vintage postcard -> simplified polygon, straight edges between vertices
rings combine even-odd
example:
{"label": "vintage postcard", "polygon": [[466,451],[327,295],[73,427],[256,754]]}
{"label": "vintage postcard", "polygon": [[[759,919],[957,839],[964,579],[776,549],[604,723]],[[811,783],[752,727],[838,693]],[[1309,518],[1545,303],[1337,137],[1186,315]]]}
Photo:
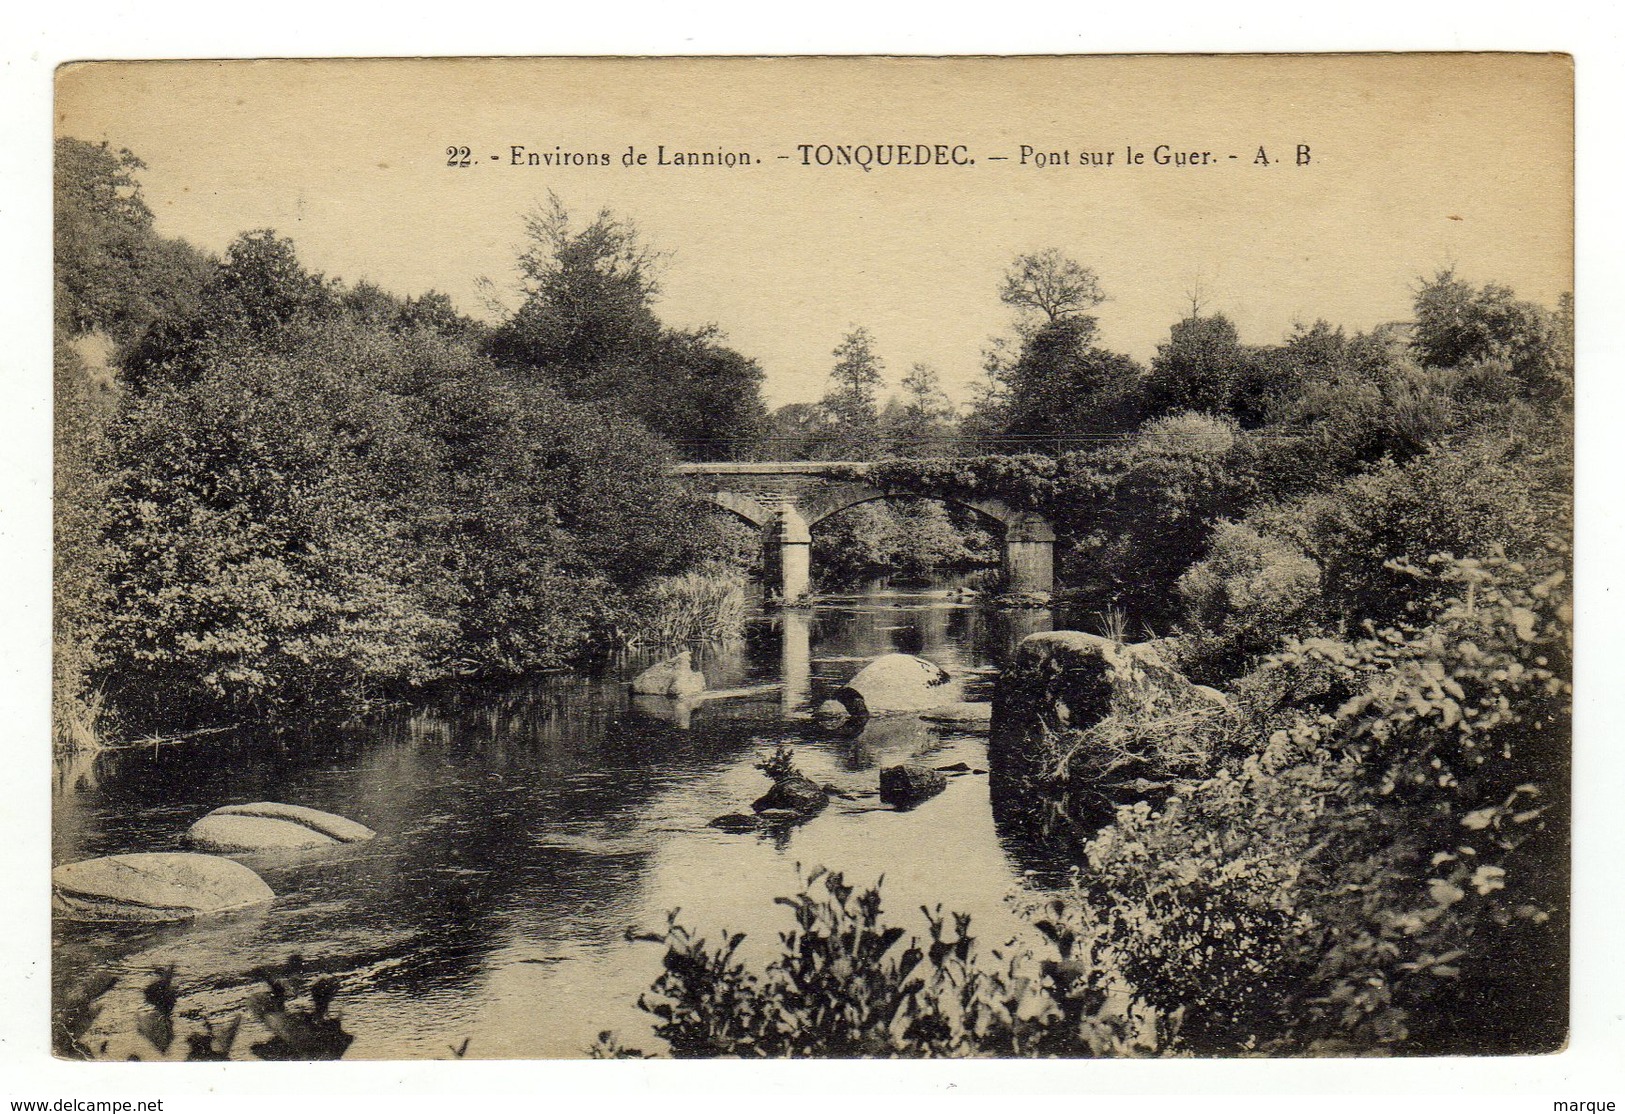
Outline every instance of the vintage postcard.
{"label": "vintage postcard", "polygon": [[51,1048],[87,1060],[1493,1056],[1558,1052],[1569,1038],[1574,82],[1567,55],[1511,54],[85,61],[58,69],[55,108],[55,614]]}

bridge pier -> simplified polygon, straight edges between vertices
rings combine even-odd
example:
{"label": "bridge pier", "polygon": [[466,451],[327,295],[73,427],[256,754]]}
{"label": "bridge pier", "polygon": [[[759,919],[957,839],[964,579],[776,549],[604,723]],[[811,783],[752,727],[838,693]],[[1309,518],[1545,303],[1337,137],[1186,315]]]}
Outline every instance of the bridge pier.
{"label": "bridge pier", "polygon": [[793,505],[785,505],[780,511],[776,530],[779,549],[780,592],[785,602],[794,602],[811,594],[810,559],[811,538],[810,529],[801,515]]}
{"label": "bridge pier", "polygon": [[1051,594],[1054,587],[1054,531],[1041,516],[1026,511],[1006,524],[1002,567],[1007,591],[1020,594]]}

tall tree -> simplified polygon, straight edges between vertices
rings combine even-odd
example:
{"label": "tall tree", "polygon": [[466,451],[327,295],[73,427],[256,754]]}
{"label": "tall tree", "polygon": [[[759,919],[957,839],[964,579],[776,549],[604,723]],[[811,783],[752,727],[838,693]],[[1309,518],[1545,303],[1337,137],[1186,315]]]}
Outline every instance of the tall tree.
{"label": "tall tree", "polygon": [[[1053,248],[1019,255],[1004,274],[1000,289],[1000,300],[1024,314],[1042,315],[1039,326],[1082,314],[1105,300],[1097,273]],[[1037,326],[1029,325],[1028,331]]]}
{"label": "tall tree", "polygon": [[577,228],[559,196],[550,192],[547,203],[524,216],[526,243],[518,258],[523,304],[493,337],[493,352],[503,362],[540,369],[558,369],[563,389],[592,394],[614,394],[614,364],[635,363],[661,331],[652,305],[659,292],[658,271],[665,257],[644,243],[635,225],[604,208],[585,227]]}
{"label": "tall tree", "polygon": [[577,226],[557,195],[552,195],[525,218],[526,244],[518,259],[523,303],[494,333],[489,348],[499,362],[546,382],[572,399],[597,402],[638,419],[651,430],[683,446],[690,455],[710,458],[729,455],[759,438],[766,412],[760,397],[761,369],[751,360],[724,346],[722,333],[713,326],[687,331],[665,329],[654,309],[665,254],[646,244],[634,223],[604,208],[585,226]]}
{"label": "tall tree", "polygon": [[952,434],[956,410],[941,387],[940,374],[929,365],[916,362],[901,382],[901,397],[890,401],[882,418],[885,438],[894,454],[909,457],[926,457],[941,453]]}
{"label": "tall tree", "polygon": [[1009,434],[1055,434],[1082,424],[1093,425],[1079,409],[1088,410],[1101,400],[1092,398],[1099,384],[1089,386],[1091,400],[1081,400],[1073,394],[1084,381],[1111,375],[1102,367],[1098,373],[1087,371],[1083,364],[1100,364],[1105,354],[1092,349],[1098,321],[1086,311],[1106,300],[1097,273],[1053,247],[1017,256],[1001,278],[999,300],[1015,310],[1014,338],[994,337],[983,353],[985,376],[962,429],[992,448]]}
{"label": "tall tree", "polygon": [[873,337],[866,327],[858,326],[849,331],[832,353],[836,362],[830,373],[831,385],[823,400],[823,405],[838,425],[842,448],[847,453],[860,457],[871,455],[877,447],[878,415],[876,392],[882,381],[883,364],[873,349]]}
{"label": "tall tree", "polygon": [[1095,346],[1095,319],[1082,315],[1062,318],[1045,325],[1030,337],[1008,375],[1009,394],[1005,432],[1012,435],[1045,438],[1121,432],[1133,428],[1140,418],[1137,393],[1143,370],[1129,357]]}

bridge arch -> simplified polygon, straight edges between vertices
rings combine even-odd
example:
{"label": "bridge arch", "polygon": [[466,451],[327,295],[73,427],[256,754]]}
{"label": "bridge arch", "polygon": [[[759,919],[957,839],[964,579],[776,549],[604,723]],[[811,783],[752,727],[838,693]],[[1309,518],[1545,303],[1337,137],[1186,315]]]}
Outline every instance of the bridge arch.
{"label": "bridge arch", "polygon": [[847,478],[849,466],[814,462],[759,462],[679,465],[674,471],[689,478],[703,497],[763,530],[765,541],[779,573],[779,589],[786,600],[800,598],[809,593],[811,528],[833,515],[859,504],[894,498],[928,498],[972,509],[997,523],[1003,531],[1003,571],[1009,592],[1047,594],[1053,590],[1054,527],[1042,514],[992,498],[972,499],[926,491],[894,489]]}
{"label": "bridge arch", "polygon": [[764,530],[775,524],[777,517],[776,512],[768,509],[750,495],[731,491],[721,490],[704,492],[702,497],[742,519],[749,524]]}

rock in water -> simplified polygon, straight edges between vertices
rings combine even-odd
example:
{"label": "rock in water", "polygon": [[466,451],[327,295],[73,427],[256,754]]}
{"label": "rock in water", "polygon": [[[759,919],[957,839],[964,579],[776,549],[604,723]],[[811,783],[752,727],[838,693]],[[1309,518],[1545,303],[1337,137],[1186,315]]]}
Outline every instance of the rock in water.
{"label": "rock in water", "polygon": [[831,698],[823,701],[815,709],[813,714],[816,719],[823,722],[834,723],[848,718],[850,714],[845,704],[838,700]]}
{"label": "rock in water", "polygon": [[847,684],[835,692],[834,696],[854,714],[880,715],[892,712],[917,712],[953,701],[950,675],[940,666],[923,658],[904,654],[888,654],[875,659],[858,672]]}
{"label": "rock in water", "polygon": [[341,816],[305,807],[274,802],[257,802],[219,807],[188,828],[187,839],[191,844],[217,851],[240,852],[309,848],[370,840],[377,834],[372,829]]}
{"label": "rock in water", "polygon": [[829,798],[828,792],[802,775],[796,774],[776,781],[771,789],[752,804],[753,811],[759,814],[770,811],[789,811],[805,817],[815,814],[825,808]]}
{"label": "rock in water", "polygon": [[930,722],[948,725],[967,731],[987,731],[992,720],[992,705],[988,702],[962,702],[939,705],[921,713],[921,718]]}
{"label": "rock in water", "polygon": [[252,869],[230,859],[208,854],[167,852],[113,855],[59,866],[53,872],[53,909],[68,919],[86,921],[163,922],[242,909],[272,901],[276,895]]}
{"label": "rock in water", "polygon": [[673,697],[689,696],[705,691],[706,685],[704,674],[693,666],[691,651],[686,650],[645,670],[632,681],[632,693],[639,695],[651,695]]}
{"label": "rock in water", "polygon": [[913,764],[905,764],[884,769],[880,772],[880,796],[882,801],[899,808],[910,808],[938,794],[946,787],[947,779],[943,773],[927,767]]}

